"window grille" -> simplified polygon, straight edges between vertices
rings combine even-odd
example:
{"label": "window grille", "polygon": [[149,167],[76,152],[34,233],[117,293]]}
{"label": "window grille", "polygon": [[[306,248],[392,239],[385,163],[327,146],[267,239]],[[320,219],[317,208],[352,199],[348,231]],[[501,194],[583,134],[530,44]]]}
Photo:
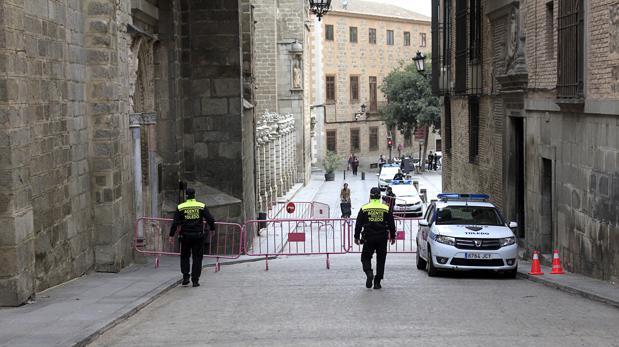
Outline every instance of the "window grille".
{"label": "window grille", "polygon": [[369,37],[369,43],[372,44],[376,44],[376,29],[372,28],[370,28],[368,33]]}
{"label": "window grille", "polygon": [[426,33],[420,33],[420,47],[426,47]]}
{"label": "window grille", "polygon": [[358,128],[356,129],[350,129],[350,136],[351,152],[358,152],[360,149],[360,143],[359,130]]}
{"label": "window grille", "polygon": [[431,43],[432,49],[432,92],[436,95],[444,95],[450,93],[451,67],[451,45],[453,41],[452,36],[452,1],[432,0],[432,20],[431,33],[433,38]]}
{"label": "window grille", "polygon": [[387,30],[386,35],[386,44],[389,45],[394,45],[394,31],[392,30]]}
{"label": "window grille", "polygon": [[403,40],[404,46],[409,46],[411,45],[410,38],[410,32],[404,32],[403,35]]}
{"label": "window grille", "polygon": [[482,68],[483,64],[482,57],[482,13],[481,0],[461,0],[456,2],[456,44],[455,61],[456,74],[454,92],[460,95],[480,95],[482,91]]}
{"label": "window grille", "polygon": [[377,110],[377,77],[375,76],[370,76],[369,79],[369,97],[370,101],[369,110],[371,112],[376,112]]}
{"label": "window grille", "polygon": [[325,40],[328,41],[334,41],[334,26],[332,25],[325,25]]}
{"label": "window grille", "polygon": [[350,43],[357,43],[358,38],[357,31],[357,27],[349,27],[349,39]]}
{"label": "window grille", "polygon": [[335,101],[335,76],[326,76],[326,100],[329,101]]}
{"label": "window grille", "polygon": [[370,127],[369,131],[369,149],[370,151],[374,151],[378,150],[378,127]]}
{"label": "window grille", "polygon": [[559,0],[558,27],[558,41],[557,88],[558,98],[579,98],[583,97],[583,75],[584,47],[583,43],[584,39],[584,17],[583,0]]}
{"label": "window grille", "polygon": [[359,99],[359,76],[350,76],[350,97],[352,102],[358,101]]}
{"label": "window grille", "polygon": [[335,153],[337,153],[337,141],[336,130],[328,130],[326,131],[327,151],[331,151]]}

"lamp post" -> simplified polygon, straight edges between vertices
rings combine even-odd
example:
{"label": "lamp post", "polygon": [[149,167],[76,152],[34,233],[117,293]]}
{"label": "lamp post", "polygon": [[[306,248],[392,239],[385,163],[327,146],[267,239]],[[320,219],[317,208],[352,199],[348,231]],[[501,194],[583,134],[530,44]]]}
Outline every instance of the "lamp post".
{"label": "lamp post", "polygon": [[[419,51],[417,51],[416,55],[412,59],[415,64],[416,69],[418,73],[419,73],[426,78],[427,78],[427,76],[425,72],[425,55]],[[421,140],[420,142],[419,140],[419,159],[420,169],[421,171],[425,171],[425,167],[424,158],[422,158],[422,146],[425,144],[425,140]],[[427,132],[424,134],[424,138],[426,136]]]}
{"label": "lamp post", "polygon": [[414,61],[417,72],[422,73],[425,77],[425,55],[419,51],[417,51],[416,55],[411,59]]}
{"label": "lamp post", "polygon": [[354,118],[356,121],[360,120],[360,118],[366,115],[366,108],[367,108],[365,104],[362,104],[360,107],[361,111],[354,114]]}
{"label": "lamp post", "polygon": [[331,0],[309,0],[310,8],[309,6],[310,11],[314,13],[320,22],[322,16],[324,16],[330,9],[331,4]]}

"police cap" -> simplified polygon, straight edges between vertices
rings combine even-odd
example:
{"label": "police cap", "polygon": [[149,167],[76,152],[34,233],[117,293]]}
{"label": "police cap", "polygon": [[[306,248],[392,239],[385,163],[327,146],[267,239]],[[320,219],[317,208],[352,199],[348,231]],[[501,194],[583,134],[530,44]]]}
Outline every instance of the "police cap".
{"label": "police cap", "polygon": [[187,198],[190,199],[195,198],[195,190],[192,188],[187,188],[185,193],[186,193]]}
{"label": "police cap", "polygon": [[370,198],[373,199],[379,199],[381,195],[381,192],[379,188],[377,187],[372,187],[370,191]]}

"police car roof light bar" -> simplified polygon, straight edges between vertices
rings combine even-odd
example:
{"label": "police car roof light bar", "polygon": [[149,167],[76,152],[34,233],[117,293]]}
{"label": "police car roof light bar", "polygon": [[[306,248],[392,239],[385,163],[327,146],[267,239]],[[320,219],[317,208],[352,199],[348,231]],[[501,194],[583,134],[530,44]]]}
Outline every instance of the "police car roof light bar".
{"label": "police car roof light bar", "polygon": [[408,185],[412,184],[412,180],[391,180],[391,185],[398,185],[402,184],[404,185]]}
{"label": "police car roof light bar", "polygon": [[485,194],[468,194],[448,193],[442,193],[437,195],[438,199],[443,200],[441,201],[456,200],[466,201],[473,200],[480,200],[485,201],[489,199],[489,195]]}

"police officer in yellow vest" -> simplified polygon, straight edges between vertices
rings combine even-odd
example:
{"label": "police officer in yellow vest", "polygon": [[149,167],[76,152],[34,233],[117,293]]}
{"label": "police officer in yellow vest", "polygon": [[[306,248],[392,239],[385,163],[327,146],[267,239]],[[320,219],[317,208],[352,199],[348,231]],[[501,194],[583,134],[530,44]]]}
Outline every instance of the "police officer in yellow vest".
{"label": "police officer in yellow vest", "polygon": [[188,285],[190,277],[189,268],[189,260],[190,254],[192,258],[191,279],[194,287],[198,287],[201,273],[205,239],[206,235],[204,228],[204,221],[206,221],[211,232],[215,230],[215,223],[214,219],[204,204],[195,200],[195,190],[187,187],[186,192],[187,200],[179,205],[177,207],[169,235],[172,242],[178,226],[180,226],[179,236],[181,247],[180,265],[183,276],[182,285]]}
{"label": "police officer in yellow vest", "polygon": [[[391,241],[391,245],[395,243],[395,224],[393,216],[388,206],[380,202],[381,194],[379,188],[375,187],[370,190],[370,202],[362,206],[357,216],[354,237],[355,245],[363,244],[361,259],[363,270],[366,274],[366,288],[372,288],[372,281],[375,289],[381,289],[380,283],[383,278],[385,262],[387,251],[388,235]],[[376,275],[374,276],[371,266],[371,260],[375,251],[377,257],[376,266]]]}

